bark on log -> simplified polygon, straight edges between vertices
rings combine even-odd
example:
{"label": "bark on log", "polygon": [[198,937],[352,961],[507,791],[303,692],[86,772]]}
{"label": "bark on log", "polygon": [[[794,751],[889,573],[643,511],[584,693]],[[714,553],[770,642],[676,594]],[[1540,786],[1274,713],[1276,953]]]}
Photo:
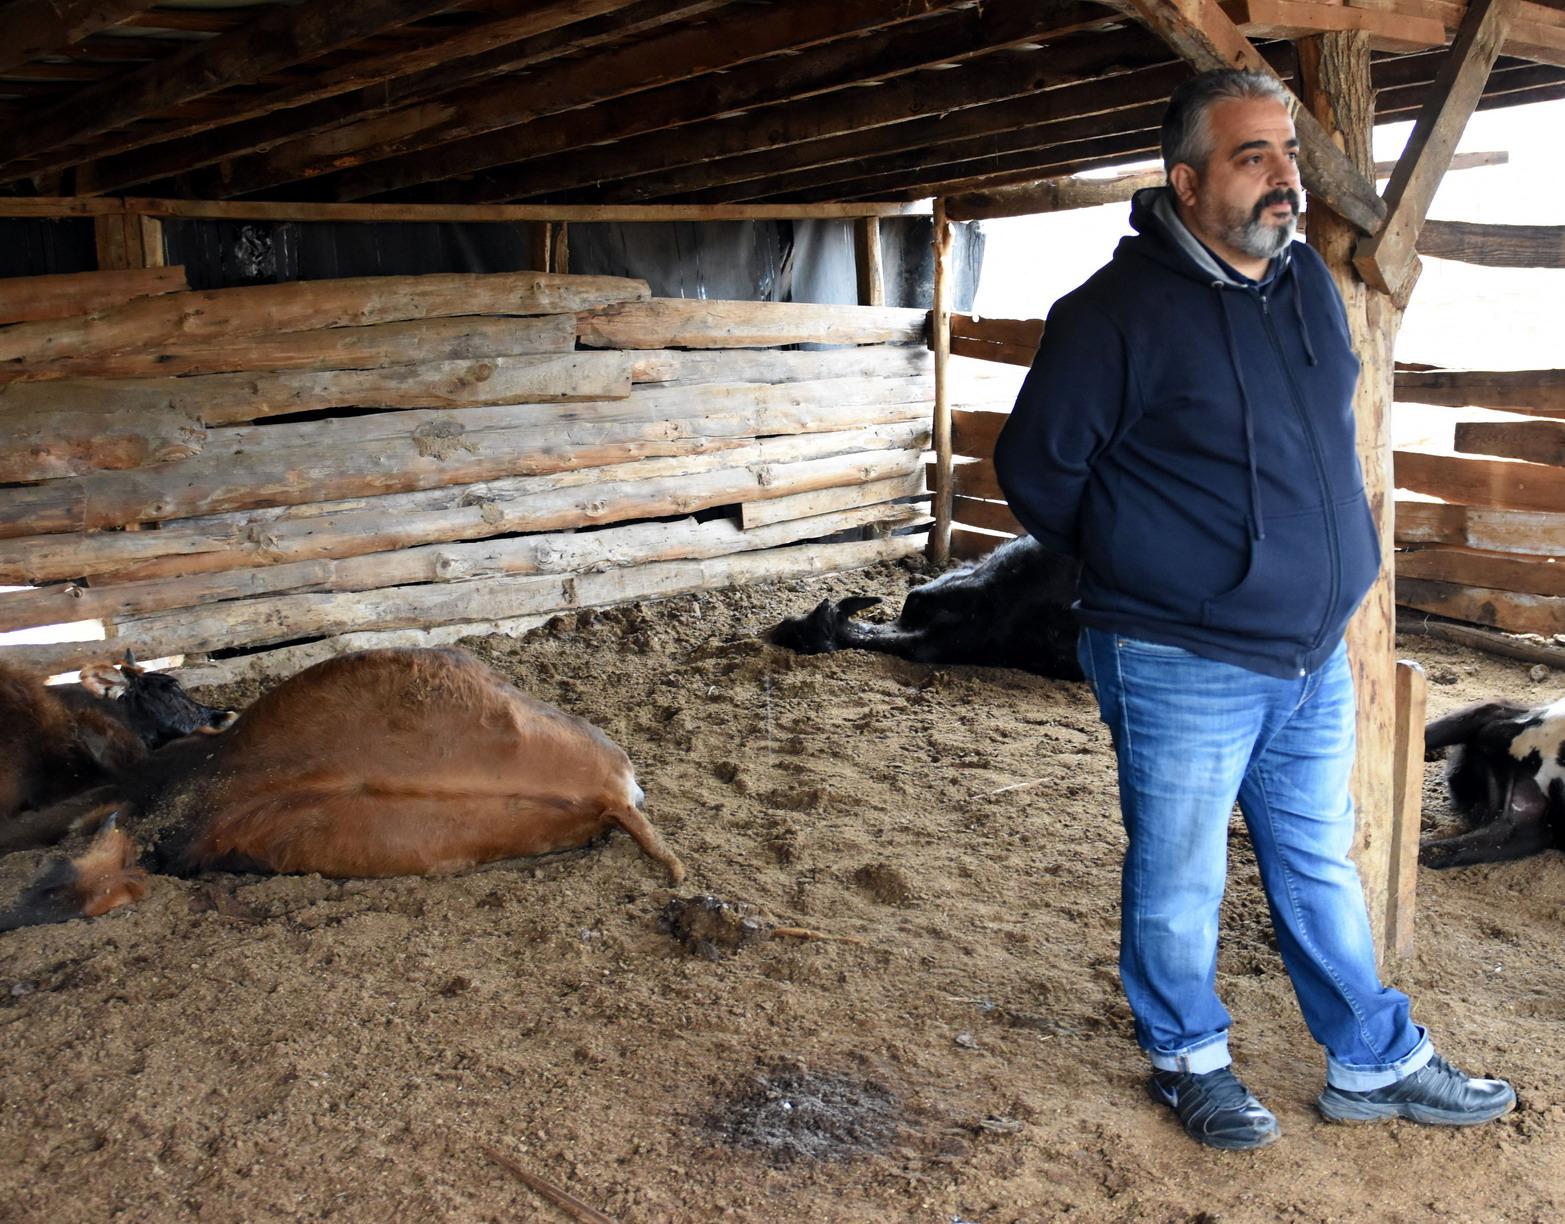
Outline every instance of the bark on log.
{"label": "bark on log", "polygon": [[0,333],[0,378],[68,376],[82,359],[107,352],[166,347],[186,338],[202,340],[247,333],[266,334],[462,315],[545,315],[592,310],[606,305],[645,299],[649,292],[646,282],[622,278],[524,272],[491,274],[440,274],[400,277],[369,277],[232,288],[144,299],[86,318],[18,324]]}
{"label": "bark on log", "polygon": [[[766,537],[741,532],[719,519],[703,526],[714,535],[726,528],[731,544],[761,550],[703,559],[631,564],[605,571],[559,575],[526,575],[338,594],[294,594],[220,604],[194,615],[186,609],[121,625],[113,646],[148,657],[280,642],[362,628],[417,627],[536,614],[850,569],[911,554],[923,545],[920,536],[898,536],[860,543],[767,548]],[[102,656],[102,642],[5,647],[0,658],[26,671],[50,675]],[[788,530],[814,533],[815,524],[784,524]]]}
{"label": "bark on log", "polygon": [[0,279],[0,325],[92,314],[142,298],[187,290],[185,271],[182,266],[21,277]]}
{"label": "bark on log", "polygon": [[589,347],[624,349],[761,347],[798,343],[854,344],[923,343],[926,313],[917,309],[795,303],[719,301],[693,299],[657,299],[592,310],[580,316],[579,340]]}

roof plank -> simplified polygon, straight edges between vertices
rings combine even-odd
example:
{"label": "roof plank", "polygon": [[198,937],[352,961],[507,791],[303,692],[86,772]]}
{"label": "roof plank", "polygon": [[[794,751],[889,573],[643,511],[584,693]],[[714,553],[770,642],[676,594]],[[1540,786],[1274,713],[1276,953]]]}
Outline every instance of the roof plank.
{"label": "roof plank", "polygon": [[148,7],[148,0],[22,0],[0,9],[0,72],[76,44],[100,30],[119,24]]}

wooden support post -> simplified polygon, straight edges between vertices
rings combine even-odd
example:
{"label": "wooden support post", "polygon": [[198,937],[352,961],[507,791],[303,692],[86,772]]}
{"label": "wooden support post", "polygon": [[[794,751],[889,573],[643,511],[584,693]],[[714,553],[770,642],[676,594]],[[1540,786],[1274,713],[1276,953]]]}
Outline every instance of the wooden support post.
{"label": "wooden support post", "polygon": [[140,214],[117,212],[95,216],[94,224],[99,271],[114,271],[165,266],[166,262],[161,219]]}
{"label": "wooden support post", "polygon": [[855,222],[855,250],[859,305],[880,306],[885,305],[885,295],[879,224],[878,218],[872,216],[859,218]]}
{"label": "wooden support post", "polygon": [[1414,919],[1424,762],[1423,751],[1427,682],[1423,668],[1415,662],[1403,660],[1396,663],[1396,749],[1393,769],[1395,786],[1390,863],[1391,877],[1388,895],[1384,947],[1389,957],[1404,958],[1413,951]]}
{"label": "wooden support post", "polygon": [[[1388,919],[1394,880],[1392,856],[1396,813],[1394,790],[1396,756],[1394,618],[1390,561],[1393,547],[1391,415],[1394,341],[1402,313],[1388,297],[1368,291],[1353,273],[1351,259],[1356,229],[1311,196],[1308,242],[1322,255],[1343,298],[1353,346],[1361,361],[1361,371],[1354,398],[1358,451],[1370,507],[1380,533],[1382,571],[1350,625],[1347,637],[1358,701],[1357,753],[1352,782],[1358,822],[1353,853],[1361,876],[1378,954],[1383,960],[1393,949]],[[1326,34],[1298,42],[1300,96],[1326,131],[1335,133],[1351,163],[1370,174],[1373,103],[1368,36],[1357,31]],[[1398,918],[1405,928],[1411,924],[1410,912]]]}
{"label": "wooden support post", "polygon": [[532,221],[527,223],[528,227],[529,255],[529,270],[540,272],[550,272],[553,252],[553,223],[546,221]]}
{"label": "wooden support post", "polygon": [[1470,0],[1457,37],[1433,85],[1384,196],[1389,210],[1383,229],[1359,243],[1352,262],[1367,283],[1405,305],[1416,270],[1416,244],[1429,207],[1468,120],[1476,106],[1505,37],[1515,0]]}
{"label": "wooden support post", "polygon": [[934,354],[933,447],[936,455],[933,507],[935,521],[929,535],[928,555],[936,564],[944,564],[949,559],[953,502],[952,424],[949,379],[950,333],[953,292],[951,260],[952,240],[951,224],[946,215],[945,202],[942,197],[934,203],[934,272],[933,307],[930,317],[930,344]]}
{"label": "wooden support post", "polygon": [[561,221],[554,224],[550,255],[550,271],[557,273],[566,274],[569,270],[568,223]]}

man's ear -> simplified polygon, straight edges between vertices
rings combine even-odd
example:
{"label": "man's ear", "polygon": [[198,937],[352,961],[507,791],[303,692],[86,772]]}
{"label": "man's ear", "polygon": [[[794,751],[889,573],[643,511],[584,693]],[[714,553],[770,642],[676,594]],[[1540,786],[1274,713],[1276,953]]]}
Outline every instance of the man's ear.
{"label": "man's ear", "polygon": [[1175,164],[1168,172],[1169,185],[1173,190],[1180,204],[1187,210],[1194,209],[1199,181],[1199,173],[1188,163],[1181,162]]}

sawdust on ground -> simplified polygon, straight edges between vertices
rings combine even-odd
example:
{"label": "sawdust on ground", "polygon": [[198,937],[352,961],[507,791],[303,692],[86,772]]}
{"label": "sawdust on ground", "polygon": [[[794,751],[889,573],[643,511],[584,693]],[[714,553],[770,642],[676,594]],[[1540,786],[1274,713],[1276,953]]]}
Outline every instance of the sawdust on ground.
{"label": "sawdust on ground", "polygon": [[[691,871],[678,896],[719,896],[760,926],[804,926],[862,943],[748,937],[717,948],[671,937],[664,875],[618,833],[600,847],[438,879],[356,881],[223,875],[192,881],[157,879],[143,903],[105,918],[0,936],[0,1221],[567,1219],[484,1153],[487,1146],[623,1221],[1277,1221],[1557,1221],[1564,1213],[1565,855],[1421,876],[1416,955],[1393,972],[1448,1055],[1471,1070],[1509,1075],[1522,1101],[1512,1118],[1474,1131],[1329,1126],[1312,1108],[1323,1072],[1276,953],[1242,826],[1235,823],[1220,972],[1241,1071],[1280,1117],[1284,1140],[1260,1154],[1221,1154],[1196,1148],[1149,1099],[1115,970],[1119,828],[1110,748],[1085,688],[1007,671],[924,667],[861,652],[799,659],[761,642],[760,631],[828,594],[900,594],[924,575],[910,566],[568,616],[523,639],[467,643],[529,692],[594,721],[631,753],[657,826]],[[1428,668],[1432,712],[1498,693],[1540,702],[1558,687],[1515,664],[1420,637],[1402,646]],[[41,857],[22,853],[0,862],[0,897],[14,897]],[[1436,765],[1429,766],[1426,807],[1443,808]]]}

